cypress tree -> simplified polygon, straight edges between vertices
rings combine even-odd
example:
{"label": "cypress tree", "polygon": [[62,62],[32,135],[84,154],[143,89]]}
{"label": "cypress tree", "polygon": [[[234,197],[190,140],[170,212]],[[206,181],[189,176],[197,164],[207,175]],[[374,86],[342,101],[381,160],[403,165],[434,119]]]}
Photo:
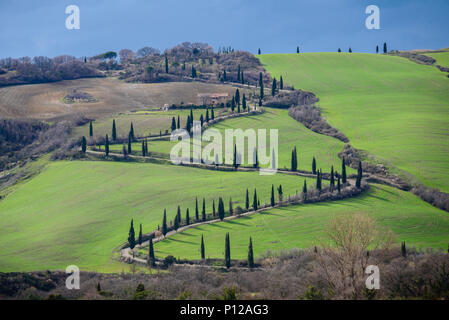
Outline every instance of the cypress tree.
{"label": "cypress tree", "polygon": [[242,69],[241,74],[241,84],[244,84],[245,83],[244,78],[244,73]]}
{"label": "cypress tree", "polygon": [[173,226],[174,230],[176,231],[178,230],[180,226],[180,222],[177,214],[174,219]]}
{"label": "cypress tree", "polygon": [[346,172],[346,168],[345,159],[346,158],[342,157],[342,182],[344,185],[347,181]]}
{"label": "cypress tree", "polygon": [[226,81],[227,81],[227,74],[225,69],[223,72],[223,80]]}
{"label": "cypress tree", "polygon": [[176,128],[179,129],[180,129],[180,116],[178,115],[177,119],[177,123]]}
{"label": "cypress tree", "polygon": [[249,193],[247,188],[246,191],[246,195],[245,206],[246,210],[249,210]]}
{"label": "cypress tree", "polygon": [[340,47],[339,49],[338,47],[338,51],[339,53],[342,52]]}
{"label": "cypress tree", "polygon": [[407,253],[405,241],[404,241],[402,242],[401,243],[401,255],[404,257],[406,257]]}
{"label": "cypress tree", "polygon": [[230,197],[229,204],[229,210],[231,217],[233,214],[233,210],[232,197]]}
{"label": "cypress tree", "polygon": [[153,244],[153,236],[151,236],[149,240],[149,247],[148,262],[150,266],[154,266],[156,261],[155,258]]}
{"label": "cypress tree", "polygon": [[283,199],[283,192],[282,185],[279,185],[278,189],[277,187],[279,200],[281,203]]}
{"label": "cypress tree", "polygon": [[235,102],[238,104],[236,105],[240,105],[240,93],[238,88],[237,87],[235,94]]}
{"label": "cypress tree", "polygon": [[196,196],[195,207],[195,217],[197,223],[199,220],[199,215],[198,200]]}
{"label": "cypress tree", "polygon": [[186,213],[186,225],[189,225],[190,223],[189,208],[187,208]]}
{"label": "cypress tree", "polygon": [[147,139],[145,139],[145,154],[148,155],[148,146]]}
{"label": "cypress tree", "polygon": [[261,53],[261,49],[259,47],[258,52],[259,56]]}
{"label": "cypress tree", "polygon": [[274,185],[272,185],[271,194],[271,206],[274,207],[275,205],[274,189]]}
{"label": "cypress tree", "polygon": [[296,146],[295,146],[292,151],[291,162],[291,171],[297,171],[297,155]]}
{"label": "cypress tree", "polygon": [[177,217],[179,224],[180,227],[182,223],[181,211],[180,207],[178,204],[177,213]]}
{"label": "cypress tree", "polygon": [[232,97],[231,102],[231,108],[232,112],[234,112],[235,106],[235,97]]}
{"label": "cypress tree", "polygon": [[258,155],[256,147],[255,147],[253,151],[253,167],[256,168],[258,167]]}
{"label": "cypress tree", "polygon": [[106,133],[105,142],[105,155],[108,156],[109,154],[109,139],[107,134]]}
{"label": "cypress tree", "polygon": [[252,238],[250,237],[249,245],[248,250],[248,264],[249,268],[253,268],[254,266],[254,260],[253,249]]}
{"label": "cypress tree", "polygon": [[123,158],[126,159],[127,159],[128,153],[127,149],[124,143],[122,148]]}
{"label": "cypress tree", "polygon": [[165,57],[165,72],[168,73],[169,73],[168,60],[168,58],[166,54]]}
{"label": "cypress tree", "polygon": [[280,90],[283,90],[283,79],[281,75],[280,77],[280,81],[279,86]]}
{"label": "cypress tree", "polygon": [[387,46],[386,42],[384,42],[383,49],[384,54],[388,53],[387,52]]}
{"label": "cypress tree", "polygon": [[128,154],[131,154],[132,150],[132,140],[131,133],[130,131],[128,138]]}
{"label": "cypress tree", "polygon": [[176,127],[176,122],[175,117],[172,117],[171,130],[172,132],[176,130],[177,126]]}
{"label": "cypress tree", "polygon": [[190,121],[192,128],[193,126],[194,117],[193,113],[193,109],[191,107],[190,112]]}
{"label": "cypress tree", "polygon": [[116,141],[117,137],[116,128],[116,124],[115,119],[113,119],[112,130],[112,140],[115,141]]}
{"label": "cypress tree", "polygon": [[143,139],[142,142],[142,156],[145,157],[146,155],[145,145],[145,141]]}
{"label": "cypress tree", "polygon": [[321,191],[321,173],[322,172],[318,171],[316,177],[316,189],[320,191]]}
{"label": "cypress tree", "polygon": [[257,211],[258,209],[258,203],[256,188],[254,191],[253,206],[254,211]]}
{"label": "cypress tree", "polygon": [[202,234],[201,241],[201,259],[204,260],[205,260],[205,251],[204,238]]}
{"label": "cypress tree", "polygon": [[205,198],[203,198],[202,209],[202,221],[206,221],[206,211]]}
{"label": "cypress tree", "polygon": [[245,93],[243,93],[242,102],[242,107],[244,111],[246,111],[247,105],[246,101],[246,97]]}
{"label": "cypress tree", "polygon": [[142,235],[143,237],[142,232],[142,224],[140,224],[140,227],[138,239],[138,244],[141,245],[142,243]]}
{"label": "cypress tree", "polygon": [[238,158],[237,152],[236,145],[234,145],[233,161],[233,165],[236,170],[238,167],[239,166],[237,156]]}
{"label": "cypress tree", "polygon": [[186,127],[186,131],[189,132],[190,132],[191,128],[191,125],[190,116],[187,117]]}
{"label": "cypress tree", "polygon": [[166,213],[166,209],[164,209],[164,212],[162,226],[162,233],[164,237],[165,237],[168,231],[167,226]]}
{"label": "cypress tree", "polygon": [[206,122],[209,122],[210,118],[209,117],[209,110],[207,107],[206,114]]}
{"label": "cypress tree", "polygon": [[277,86],[276,78],[274,78],[272,84],[272,96],[275,96],[276,92]]}
{"label": "cypress tree", "polygon": [[333,192],[335,185],[334,174],[334,170],[333,166],[331,166],[330,181],[330,191]]}
{"label": "cypress tree", "polygon": [[361,188],[362,172],[362,164],[360,160],[359,162],[358,170],[357,174],[356,183],[356,187],[360,189]]}
{"label": "cypress tree", "polygon": [[352,52],[351,46],[348,51],[349,53],[353,53]]}
{"label": "cypress tree", "polygon": [[216,215],[215,200],[213,200],[213,217],[217,216]]}
{"label": "cypress tree", "polygon": [[92,121],[90,121],[89,128],[89,136],[92,137],[93,137],[93,126]]}
{"label": "cypress tree", "polygon": [[81,143],[82,152],[85,153],[87,148],[87,142],[85,137],[83,135]]}
{"label": "cypress tree", "polygon": [[302,193],[303,195],[303,200],[304,202],[307,201],[307,184],[305,179],[304,182]]}
{"label": "cypress tree", "polygon": [[379,52],[379,47],[377,44],[376,49],[376,54],[380,53]]}
{"label": "cypress tree", "polygon": [[219,217],[221,221],[223,221],[225,213],[224,210],[224,206],[222,198],[221,197],[219,198],[218,211]]}
{"label": "cypress tree", "polygon": [[340,176],[338,176],[337,181],[337,188],[339,195],[341,191],[341,189]]}
{"label": "cypress tree", "polygon": [[129,136],[130,135],[133,142],[135,140],[135,136],[134,131],[133,124],[131,121],[130,130]]}
{"label": "cypress tree", "polygon": [[131,225],[129,231],[128,242],[131,249],[135,249],[134,248],[136,244],[135,237],[135,233],[133,225],[133,218],[131,221]]}
{"label": "cypress tree", "polygon": [[231,264],[230,251],[230,240],[229,233],[226,233],[225,244],[225,264],[227,268],[230,268]]}
{"label": "cypress tree", "polygon": [[259,79],[260,95],[260,99],[261,101],[264,97],[264,90],[263,79],[263,75],[261,71],[259,75]]}
{"label": "cypress tree", "polygon": [[317,173],[316,168],[316,162],[315,157],[313,157],[312,164],[312,173],[315,174]]}
{"label": "cypress tree", "polygon": [[200,122],[202,128],[204,121],[203,114],[201,114],[200,117]]}
{"label": "cypress tree", "polygon": [[212,106],[211,111],[211,120],[214,120],[215,116],[214,118],[214,109]]}
{"label": "cypress tree", "polygon": [[300,53],[300,50],[298,45],[297,48],[296,53]]}
{"label": "cypress tree", "polygon": [[237,77],[237,81],[240,82],[241,80],[241,72],[240,65],[238,65]]}

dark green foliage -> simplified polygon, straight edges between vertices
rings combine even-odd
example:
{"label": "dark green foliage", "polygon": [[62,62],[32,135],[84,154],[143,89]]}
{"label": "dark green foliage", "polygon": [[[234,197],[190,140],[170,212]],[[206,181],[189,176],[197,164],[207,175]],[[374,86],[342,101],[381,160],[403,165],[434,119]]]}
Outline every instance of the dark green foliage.
{"label": "dark green foliage", "polygon": [[176,215],[173,222],[173,227],[176,232],[178,230],[180,226],[180,222],[178,216],[179,215]]}
{"label": "dark green foliage", "polygon": [[218,214],[221,221],[223,221],[225,214],[224,206],[222,198],[220,196],[219,200],[218,209]]}
{"label": "dark green foliage", "polygon": [[338,47],[338,52],[342,52],[340,47],[339,49]]}
{"label": "dark green foliage", "polygon": [[115,141],[116,141],[117,137],[116,128],[116,124],[115,119],[113,119],[112,130],[112,140]]}
{"label": "dark green foliage", "polygon": [[136,244],[135,237],[135,233],[133,225],[133,218],[131,221],[131,225],[129,231],[128,239],[129,247],[133,250]]}
{"label": "dark green foliage", "polygon": [[145,142],[146,141],[142,140],[142,147],[141,145],[142,151],[142,156],[145,157],[146,155]]}
{"label": "dark green foliage", "polygon": [[202,234],[201,239],[201,259],[204,260],[205,260],[205,251],[204,238]]}
{"label": "dark green foliage", "polygon": [[205,121],[208,122],[209,122],[210,118],[209,117],[209,109],[207,108],[206,112]]}
{"label": "dark green foliage", "polygon": [[376,53],[379,53],[379,47],[380,46],[376,45]]}
{"label": "dark green foliage", "polygon": [[277,83],[276,78],[273,78],[272,86],[272,90],[271,92],[272,96],[275,96],[277,88]]}
{"label": "dark green foliage", "polygon": [[128,154],[128,150],[126,146],[125,145],[124,143],[122,148],[123,158],[126,159],[127,159]]}
{"label": "dark green foliage", "polygon": [[297,48],[296,53],[300,53],[300,49],[298,45]]}
{"label": "dark green foliage", "polygon": [[192,78],[196,78],[197,76],[197,72],[194,66],[192,64]]}
{"label": "dark green foliage", "polygon": [[165,72],[168,73],[169,73],[168,58],[166,54],[165,56]]}
{"label": "dark green foliage", "polygon": [[245,93],[243,93],[242,102],[242,107],[245,112],[247,107],[246,97]]}
{"label": "dark green foliage", "polygon": [[318,171],[316,177],[316,189],[320,191],[321,191],[322,187],[321,180],[321,171]]}
{"label": "dark green foliage", "polygon": [[306,201],[307,199],[307,185],[306,180],[304,180],[303,191],[302,189],[303,200]]}
{"label": "dark green foliage", "polygon": [[235,94],[235,102],[238,104],[236,105],[240,105],[240,93],[238,88],[237,87]]}
{"label": "dark green foliage", "polygon": [[215,200],[213,200],[213,217],[217,216],[216,215]]}
{"label": "dark green foliage", "polygon": [[359,162],[358,170],[357,174],[356,183],[356,187],[360,189],[361,188],[362,174],[362,164],[360,160]]}
{"label": "dark green foliage", "polygon": [[229,233],[226,233],[225,244],[225,264],[227,268],[230,268],[231,264],[230,247],[230,240]]}
{"label": "dark green foliage", "polygon": [[262,72],[260,72],[259,77],[260,96],[260,100],[259,102],[260,104],[258,105],[261,105],[261,101],[264,97],[264,89],[263,80],[263,76]]}
{"label": "dark green foliage", "polygon": [[180,207],[178,204],[177,211],[177,216],[176,216],[178,220],[179,225],[180,227],[182,222],[181,211]]}
{"label": "dark green foliage", "polygon": [[387,46],[386,42],[384,42],[383,49],[384,54],[388,53],[387,52]]}
{"label": "dark green foliage", "polygon": [[275,205],[274,189],[274,185],[272,185],[271,194],[271,206],[274,207]]}
{"label": "dark green foliage", "polygon": [[312,173],[315,174],[317,173],[316,168],[316,161],[315,157],[313,157],[312,164]]}
{"label": "dark green foliage", "polygon": [[203,198],[202,209],[202,221],[206,221],[206,211],[205,198]]}
{"label": "dark green foliage", "polygon": [[259,56],[261,53],[261,49],[259,47],[258,52]]}
{"label": "dark green foliage", "polygon": [[189,208],[187,208],[186,213],[186,225],[189,225],[190,223]]}
{"label": "dark green foliage", "polygon": [[283,199],[283,192],[282,185],[279,185],[278,189],[277,187],[279,200],[281,203]]}
{"label": "dark green foliage", "polygon": [[202,127],[204,123],[204,118],[202,113],[200,116],[200,121],[201,127]]}
{"label": "dark green foliage", "polygon": [[106,133],[105,142],[105,155],[108,156],[109,154],[109,139],[107,134]]}
{"label": "dark green foliage", "polygon": [[295,146],[292,151],[291,162],[291,171],[297,171],[297,155],[296,146]]}
{"label": "dark green foliage", "polygon": [[339,194],[341,191],[341,190],[340,175],[339,177],[338,175],[337,182],[337,188]]}
{"label": "dark green foliage", "polygon": [[241,80],[241,72],[240,65],[238,65],[237,77],[237,81],[240,82]]}
{"label": "dark green foliage", "polygon": [[81,140],[81,148],[83,153],[85,153],[87,148],[87,142],[85,137],[83,136]]}
{"label": "dark green foliage", "polygon": [[248,250],[248,264],[249,268],[254,268],[254,258],[253,249],[252,238],[250,237],[249,245]]}
{"label": "dark green foliage", "polygon": [[233,113],[235,109],[235,97],[232,97],[231,102],[231,109]]}
{"label": "dark green foliage", "polygon": [[142,231],[142,224],[140,224],[139,234],[137,242],[140,246],[142,243],[142,238],[143,240],[142,236],[143,238]]}
{"label": "dark green foliage", "polygon": [[342,182],[344,185],[347,181],[346,170],[346,166],[345,159],[343,156],[342,161]]}
{"label": "dark green foliage", "polygon": [[233,208],[232,197],[230,197],[229,204],[229,210],[231,217],[233,214]]}
{"label": "dark green foliage", "polygon": [[353,53],[352,52],[351,46],[348,51],[349,53]]}
{"label": "dark green foliage", "polygon": [[177,123],[176,128],[179,129],[180,129],[180,116],[178,115],[177,119]]}
{"label": "dark green foliage", "polygon": [[148,155],[148,143],[146,138],[145,141],[145,154]]}
{"label": "dark green foliage", "polygon": [[253,205],[254,212],[255,211],[259,210],[258,209],[258,203],[257,192],[255,188],[254,192]]}
{"label": "dark green foliage", "polygon": [[89,136],[92,137],[93,137],[93,126],[92,121],[90,121],[89,126]]}
{"label": "dark green foliage", "polygon": [[171,130],[172,132],[176,130],[177,128],[175,117],[172,117]]}
{"label": "dark green foliage", "polygon": [[233,161],[233,165],[235,169],[237,169],[239,165],[238,155],[237,152],[236,145],[234,145]]}
{"label": "dark green foliage", "polygon": [[283,90],[283,79],[281,75],[280,77],[280,81],[279,86],[280,90]]}
{"label": "dark green foliage", "polygon": [[245,206],[246,210],[249,210],[249,193],[247,188],[246,191],[246,195]]}
{"label": "dark green foliage", "polygon": [[168,231],[167,225],[166,210],[165,208],[164,211],[162,226],[162,233],[164,237],[165,237]]}
{"label": "dark green foliage", "polygon": [[199,215],[198,200],[196,196],[195,205],[195,217],[196,221],[199,221]]}
{"label": "dark green foliage", "polygon": [[131,121],[129,136],[131,137],[132,141],[136,140],[135,139],[135,135],[133,125],[133,124]]}
{"label": "dark green foliage", "polygon": [[214,120],[215,116],[214,118],[214,109],[212,106],[211,111],[211,120]]}
{"label": "dark green foliage", "polygon": [[190,132],[191,128],[191,125],[190,116],[187,117],[186,126],[186,131],[189,132]]}

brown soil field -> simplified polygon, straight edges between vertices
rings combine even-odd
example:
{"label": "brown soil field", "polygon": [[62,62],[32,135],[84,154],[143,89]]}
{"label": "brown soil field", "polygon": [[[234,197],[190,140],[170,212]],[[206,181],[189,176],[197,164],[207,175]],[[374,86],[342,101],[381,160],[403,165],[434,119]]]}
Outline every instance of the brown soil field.
{"label": "brown soil field", "polygon": [[[0,117],[7,118],[30,118],[43,119],[51,121],[62,119],[81,114],[91,118],[98,118],[120,112],[145,108],[161,108],[164,104],[199,103],[197,93],[228,93],[230,97],[235,93],[235,87],[230,85],[210,84],[198,82],[174,82],[149,84],[127,83],[114,78],[89,78],[87,79],[68,80],[52,83],[13,86],[0,88]],[[68,104],[63,102],[64,97],[74,89],[91,94],[98,101],[87,103],[72,103]]]}

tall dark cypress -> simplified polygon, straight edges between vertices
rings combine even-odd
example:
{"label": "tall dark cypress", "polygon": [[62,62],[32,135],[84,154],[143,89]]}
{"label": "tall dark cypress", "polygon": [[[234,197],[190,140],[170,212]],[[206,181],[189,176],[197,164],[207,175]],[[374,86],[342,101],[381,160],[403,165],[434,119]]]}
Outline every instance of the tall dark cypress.
{"label": "tall dark cypress", "polygon": [[186,225],[189,225],[190,223],[189,208],[187,208],[186,213]]}
{"label": "tall dark cypress", "polygon": [[171,128],[171,130],[172,132],[176,130],[177,127],[175,117],[172,117]]}
{"label": "tall dark cypress", "polygon": [[342,157],[342,182],[344,185],[347,181],[346,172],[346,166],[345,159],[346,158]]}
{"label": "tall dark cypress", "polygon": [[305,179],[304,182],[302,193],[303,200],[304,202],[307,201],[307,184]]}
{"label": "tall dark cypress", "polygon": [[238,156],[237,152],[236,145],[234,145],[233,161],[233,165],[235,169],[237,169],[239,165]]}
{"label": "tall dark cypress", "polygon": [[105,155],[108,156],[109,154],[109,139],[107,134],[106,133],[105,142]]}
{"label": "tall dark cypress", "polygon": [[196,196],[195,205],[195,217],[197,223],[199,220],[199,215],[198,200]]}
{"label": "tall dark cypress", "polygon": [[242,107],[245,112],[247,107],[246,97],[245,93],[243,93],[242,102]]}
{"label": "tall dark cypress", "polygon": [[202,234],[201,239],[201,259],[204,260],[205,260],[205,251],[204,238]]}
{"label": "tall dark cypress", "polygon": [[219,198],[218,211],[219,217],[222,222],[224,218],[224,216],[225,214],[223,201],[221,197]]}
{"label": "tall dark cypress", "polygon": [[89,126],[89,136],[92,137],[93,137],[93,126],[92,121],[90,121]]}
{"label": "tall dark cypress", "polygon": [[143,237],[142,232],[142,224],[140,224],[139,234],[137,243],[140,245],[142,244]]}
{"label": "tall dark cypress", "polygon": [[164,237],[165,237],[168,231],[167,225],[166,210],[165,208],[164,211],[162,226],[162,233]]}
{"label": "tall dark cypress", "polygon": [[321,173],[322,172],[318,171],[316,177],[316,189],[320,191],[321,191]]}
{"label": "tall dark cypress", "polygon": [[330,191],[333,192],[335,185],[334,174],[334,170],[333,166],[331,166],[330,181]]}
{"label": "tall dark cypress", "polygon": [[261,53],[261,49],[259,47],[258,52],[259,56]]}
{"label": "tall dark cypress", "polygon": [[215,119],[214,114],[214,109],[212,106],[211,111],[211,120],[214,120]]}
{"label": "tall dark cypress", "polygon": [[151,236],[149,240],[149,250],[148,259],[148,263],[150,266],[154,266],[156,261],[154,252],[153,241],[153,236]]}
{"label": "tall dark cypress", "polygon": [[168,73],[169,73],[168,58],[167,54],[166,56],[165,54],[165,72]]}
{"label": "tall dark cypress", "polygon": [[142,145],[141,146],[142,152],[142,156],[145,157],[146,155],[145,146],[145,142],[146,141],[142,140]]}
{"label": "tall dark cypress", "polygon": [[407,251],[405,241],[401,242],[401,253],[403,257],[406,257],[407,253]]}
{"label": "tall dark cypress", "polygon": [[291,162],[291,171],[297,171],[297,155],[296,146],[295,146],[292,151]]}
{"label": "tall dark cypress", "polygon": [[254,192],[253,205],[254,212],[255,211],[259,210],[258,209],[258,203],[257,192],[255,188]]}
{"label": "tall dark cypress", "polygon": [[83,135],[81,143],[82,152],[85,153],[87,149],[87,141],[85,137]]}
{"label": "tall dark cypress", "polygon": [[252,238],[250,237],[249,245],[248,250],[248,264],[249,268],[253,268],[254,266],[254,258],[253,249]]}
{"label": "tall dark cypress", "polygon": [[246,210],[249,210],[249,193],[247,188],[246,191],[246,195],[245,206]]}
{"label": "tall dark cypress", "polygon": [[131,122],[129,135],[131,136],[132,141],[136,140],[135,139],[135,135],[133,125],[133,123]]}
{"label": "tall dark cypress", "polygon": [[180,207],[178,204],[177,213],[177,217],[179,224],[180,227],[182,223],[181,211]]}
{"label": "tall dark cypress", "polygon": [[315,157],[313,157],[312,164],[312,173],[315,174],[317,173],[316,168],[316,161]]}
{"label": "tall dark cypress", "polygon": [[337,181],[337,188],[339,195],[341,193],[341,189],[340,176],[338,176]]}
{"label": "tall dark cypress", "polygon": [[257,148],[255,147],[253,151],[253,166],[254,168],[258,168],[258,157]]}
{"label": "tall dark cypress", "polygon": [[180,129],[180,116],[178,115],[177,119],[177,123],[176,128],[179,129]]}
{"label": "tall dark cypress", "polygon": [[272,87],[272,96],[275,96],[277,88],[277,85],[276,78],[273,78]]}
{"label": "tall dark cypress", "polygon": [[202,209],[202,221],[206,221],[206,211],[205,198],[203,198]]}
{"label": "tall dark cypress", "polygon": [[225,264],[227,268],[230,268],[231,264],[230,247],[230,240],[229,233],[226,233],[225,244]]}
{"label": "tall dark cypress", "polygon": [[386,42],[384,42],[383,49],[384,54],[388,53],[387,52],[387,46]]}
{"label": "tall dark cypress", "polygon": [[240,93],[238,88],[237,87],[235,94],[235,102],[238,104],[236,105],[240,105]]}
{"label": "tall dark cypress", "polygon": [[176,232],[178,230],[180,226],[180,222],[178,216],[179,215],[176,215],[173,222],[173,228]]}
{"label": "tall dark cypress", "polygon": [[131,154],[132,150],[132,140],[131,133],[130,131],[128,138],[128,154]]}
{"label": "tall dark cypress", "polygon": [[300,53],[300,49],[298,45],[297,48],[296,53]]}
{"label": "tall dark cypress", "polygon": [[357,174],[356,183],[356,187],[360,189],[361,188],[362,174],[362,164],[360,160],[359,162],[358,170]]}
{"label": "tall dark cypress", "polygon": [[205,119],[206,123],[209,122],[210,118],[209,117],[209,110],[207,107],[206,111],[206,115]]}
{"label": "tall dark cypress", "polygon": [[280,81],[279,86],[280,90],[283,90],[283,79],[281,75],[280,77]]}
{"label": "tall dark cypress", "polygon": [[229,204],[229,210],[231,217],[233,214],[233,208],[232,197],[230,197]]}
{"label": "tall dark cypress", "polygon": [[275,206],[275,202],[274,189],[274,185],[272,185],[271,194],[271,206],[273,207]]}
{"label": "tall dark cypress", "polygon": [[135,233],[133,223],[133,218],[131,221],[131,225],[129,231],[128,239],[129,247],[133,250],[136,244],[135,237]]}
{"label": "tall dark cypress", "polygon": [[114,141],[118,140],[117,139],[116,124],[115,119],[113,119],[112,130],[112,140]]}
{"label": "tall dark cypress", "polygon": [[264,90],[263,79],[263,75],[261,71],[259,75],[259,79],[260,95],[260,99],[263,99],[264,97]]}

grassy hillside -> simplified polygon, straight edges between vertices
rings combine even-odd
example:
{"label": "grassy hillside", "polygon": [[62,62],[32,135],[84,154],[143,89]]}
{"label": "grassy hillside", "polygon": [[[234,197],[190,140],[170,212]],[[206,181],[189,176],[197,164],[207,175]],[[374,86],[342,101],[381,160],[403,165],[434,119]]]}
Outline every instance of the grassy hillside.
{"label": "grassy hillside", "polygon": [[432,57],[437,60],[436,64],[438,64],[444,67],[449,67],[449,52],[437,52],[433,53],[424,53],[424,55]]}
{"label": "grassy hillside", "polygon": [[[304,170],[311,171],[312,158],[315,156],[318,168],[322,168],[326,172],[330,172],[330,168],[333,164],[336,170],[340,170],[341,162],[338,157],[338,153],[343,150],[343,143],[333,138],[315,133],[305,127],[300,123],[289,116],[287,110],[265,108],[265,113],[255,116],[243,117],[227,120],[214,125],[213,128],[220,130],[224,139],[226,129],[241,129],[243,130],[252,129],[256,130],[261,129],[267,129],[267,141],[269,141],[269,129],[278,129],[279,157],[279,168],[285,167],[290,168],[291,162],[291,152],[293,147],[297,146],[297,151],[300,170]],[[169,154],[172,147],[177,142],[163,141],[148,141],[149,151]],[[139,155],[141,151],[141,147],[140,143],[134,143],[133,148]],[[109,148],[115,151],[122,151],[122,145],[114,145]],[[247,163],[247,147],[245,141],[245,163]],[[210,142],[204,142],[202,146],[206,146]],[[223,144],[223,153],[224,151],[224,142]]]}
{"label": "grassy hillside", "polygon": [[251,195],[256,186],[261,203],[269,202],[272,183],[276,185],[282,183],[285,195],[292,194],[301,189],[304,179],[287,175],[261,176],[257,173],[220,172],[182,167],[147,164],[92,161],[53,162],[40,174],[28,182],[20,186],[0,202],[0,271],[26,271],[52,269],[63,269],[70,264],[74,264],[85,270],[111,270],[105,266],[109,264],[113,249],[127,240],[130,220],[134,218],[136,230],[141,222],[145,233],[155,230],[162,221],[163,209],[167,208],[168,219],[172,219],[176,213],[177,204],[181,205],[183,217],[188,206],[193,217],[195,197],[206,198],[207,212],[212,212],[212,200],[223,196],[227,207],[230,195],[237,203],[233,206],[243,206],[246,188],[251,189]]}
{"label": "grassy hillside", "polygon": [[368,151],[383,162],[394,166],[409,173],[427,185],[449,192],[449,163],[447,159],[449,152],[449,82],[446,75],[433,66],[420,65],[401,57],[370,54],[346,53],[307,53],[303,54],[272,54],[258,56],[270,73],[278,79],[281,74],[285,81],[299,88],[312,91],[320,98],[320,104],[329,123],[343,132],[355,147]]}
{"label": "grassy hillside", "polygon": [[447,249],[449,222],[449,214],[431,206],[409,193],[397,190],[389,187],[374,185],[368,193],[359,197],[335,202],[293,206],[275,209],[258,214],[227,222],[222,222],[193,228],[155,244],[155,254],[164,257],[170,254],[176,257],[192,259],[199,259],[201,235],[204,235],[206,252],[206,257],[215,258],[224,258],[224,240],[226,232],[230,233],[232,258],[246,259],[249,237],[253,238],[255,256],[270,250],[277,250],[293,248],[308,248],[315,245],[319,246],[325,239],[324,231],[330,218],[338,215],[358,213],[367,214],[375,218],[380,226],[393,230],[397,241],[406,241],[407,245],[425,248],[431,246],[437,248]]}

